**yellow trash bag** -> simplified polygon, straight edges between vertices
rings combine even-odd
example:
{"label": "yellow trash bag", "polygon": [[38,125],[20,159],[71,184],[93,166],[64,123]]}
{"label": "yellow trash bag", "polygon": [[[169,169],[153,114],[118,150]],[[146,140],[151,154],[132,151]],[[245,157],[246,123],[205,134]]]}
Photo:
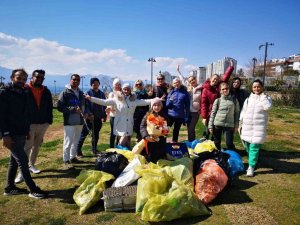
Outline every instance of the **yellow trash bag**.
{"label": "yellow trash bag", "polygon": [[195,153],[200,153],[208,151],[208,152],[212,152],[213,150],[217,150],[217,149],[213,141],[209,140],[207,140],[203,142],[197,144],[194,150]]}
{"label": "yellow trash bag", "polygon": [[194,190],[194,186],[193,169],[193,162],[190,158],[184,157],[173,161],[163,160],[159,160],[157,163],[158,166],[163,167],[172,178],[176,180],[178,184],[183,184]]}
{"label": "yellow trash bag", "polygon": [[162,221],[169,221],[180,218],[190,217],[194,217],[202,215],[210,215],[211,211],[200,201],[190,188],[180,184],[177,188],[176,184],[166,195],[158,194],[154,196],[151,196],[145,204],[141,215],[141,219],[145,221],[157,222]]}
{"label": "yellow trash bag", "polygon": [[146,161],[145,157],[139,154],[135,154],[131,151],[127,150],[122,150],[114,148],[110,148],[105,151],[107,152],[118,152],[116,153],[121,154],[128,159],[129,163],[130,162],[136,157],[138,157],[138,158],[141,163],[141,164],[145,164],[146,162]]}
{"label": "yellow trash bag", "polygon": [[[81,215],[86,212],[87,208],[88,209],[100,200],[103,190],[104,192],[105,186],[105,182],[115,178],[114,177],[114,176],[110,174],[106,173],[102,171],[94,171],[90,172],[87,172],[89,175],[85,180],[74,193],[73,198],[76,203],[80,208],[79,215]],[[85,174],[81,174],[82,178]],[[78,179],[81,180],[81,178]]]}
{"label": "yellow trash bag", "polygon": [[158,169],[152,169],[138,170],[134,170],[138,173],[142,175],[142,176],[143,177],[138,180],[137,192],[136,207],[136,212],[142,212],[144,206],[148,199],[159,194],[167,193],[171,186],[173,178],[168,175],[168,174],[165,169],[161,168]]}

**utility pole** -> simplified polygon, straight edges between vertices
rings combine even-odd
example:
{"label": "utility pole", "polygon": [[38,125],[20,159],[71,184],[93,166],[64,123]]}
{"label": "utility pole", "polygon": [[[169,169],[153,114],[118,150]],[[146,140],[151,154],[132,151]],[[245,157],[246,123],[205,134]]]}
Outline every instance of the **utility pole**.
{"label": "utility pole", "polygon": [[1,76],[0,75],[0,80],[1,80],[0,84],[0,88],[3,84],[4,85],[3,79],[4,81],[5,79],[5,77]]}
{"label": "utility pole", "polygon": [[253,73],[252,74],[254,78],[255,72],[255,67],[257,60],[255,57],[253,59],[252,57],[253,65]]}
{"label": "utility pole", "polygon": [[275,43],[270,43],[266,42],[266,43],[259,46],[259,51],[264,45],[265,49],[264,62],[263,80],[263,86],[265,82],[266,72],[266,64],[267,52],[269,44],[271,46],[275,45],[273,44]]}
{"label": "utility pole", "polygon": [[82,90],[83,92],[83,85],[85,76],[82,76],[80,77],[82,81],[81,80]]}
{"label": "utility pole", "polygon": [[153,63],[156,62],[155,58],[152,57],[148,59],[148,62],[151,62],[151,87],[153,84]]}
{"label": "utility pole", "polygon": [[54,80],[54,94],[56,97],[56,80]]}

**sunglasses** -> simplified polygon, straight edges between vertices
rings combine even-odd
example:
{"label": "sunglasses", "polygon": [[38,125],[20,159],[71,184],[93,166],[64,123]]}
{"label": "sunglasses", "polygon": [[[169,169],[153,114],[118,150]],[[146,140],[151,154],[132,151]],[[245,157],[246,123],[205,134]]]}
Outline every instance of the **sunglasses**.
{"label": "sunglasses", "polygon": [[74,78],[76,79],[71,79],[74,81],[80,81],[80,79]]}
{"label": "sunglasses", "polygon": [[34,76],[35,78],[44,80],[45,79],[44,76]]}
{"label": "sunglasses", "polygon": [[157,80],[164,80],[164,78],[157,78]]}
{"label": "sunglasses", "polygon": [[230,88],[223,88],[220,90],[228,90]]}
{"label": "sunglasses", "polygon": [[137,83],[136,86],[141,86],[142,84],[141,83]]}

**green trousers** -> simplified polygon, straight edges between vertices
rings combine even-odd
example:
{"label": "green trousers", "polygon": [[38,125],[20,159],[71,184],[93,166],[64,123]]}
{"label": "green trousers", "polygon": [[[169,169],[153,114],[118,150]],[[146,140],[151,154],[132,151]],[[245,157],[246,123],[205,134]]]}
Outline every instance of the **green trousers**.
{"label": "green trousers", "polygon": [[245,143],[246,150],[248,153],[248,162],[249,166],[254,167],[256,166],[258,160],[259,152],[261,145],[262,144],[254,144],[246,142]]}

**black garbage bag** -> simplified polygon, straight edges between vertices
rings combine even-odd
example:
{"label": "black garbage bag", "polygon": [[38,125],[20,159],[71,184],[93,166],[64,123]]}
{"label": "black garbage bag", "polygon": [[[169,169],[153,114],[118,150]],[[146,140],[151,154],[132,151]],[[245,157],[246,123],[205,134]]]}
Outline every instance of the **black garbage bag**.
{"label": "black garbage bag", "polygon": [[97,157],[95,165],[95,170],[103,171],[111,174],[114,175],[115,178],[117,178],[128,164],[129,163],[127,158],[124,156],[115,152],[103,152]]}

